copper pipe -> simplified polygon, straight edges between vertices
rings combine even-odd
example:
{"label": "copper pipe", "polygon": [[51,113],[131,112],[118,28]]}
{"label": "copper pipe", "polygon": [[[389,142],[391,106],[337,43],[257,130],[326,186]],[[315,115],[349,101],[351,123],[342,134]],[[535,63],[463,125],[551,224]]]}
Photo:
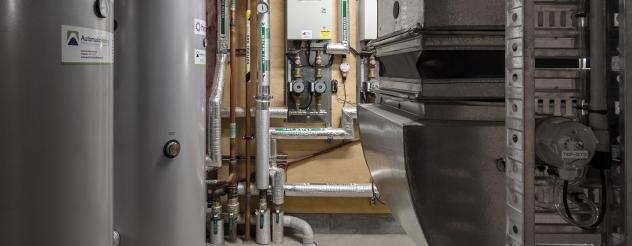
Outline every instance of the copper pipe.
{"label": "copper pipe", "polygon": [[234,164],[237,154],[236,135],[236,112],[237,102],[236,93],[237,95],[236,86],[238,80],[239,80],[238,76],[237,57],[237,45],[238,47],[236,28],[236,0],[230,0],[232,1],[230,10],[231,14],[230,25],[230,57],[231,75],[229,92],[230,94],[230,110],[229,119],[230,123],[229,127],[230,147],[230,165],[231,173],[235,172],[236,168]]}
{"label": "copper pipe", "polygon": [[[231,0],[230,11],[230,56],[231,76],[229,92],[230,94],[229,134],[230,140],[230,159],[229,170],[230,176],[236,176],[237,168],[236,164],[237,150],[237,143],[236,136],[237,126],[236,119],[237,95],[236,86],[239,79],[238,74],[237,51],[238,41],[237,43],[236,10],[236,0]],[[229,226],[230,230],[229,241],[235,242],[237,239],[236,220],[239,206],[237,194],[230,191],[227,205],[230,211],[231,218],[229,218]],[[228,188],[230,190],[234,190],[237,184],[233,182]]]}
{"label": "copper pipe", "polygon": [[252,9],[254,5],[251,0],[246,0],[247,4],[246,11],[246,65],[245,88],[245,103],[244,108],[246,113],[245,118],[245,154],[246,158],[245,167],[246,186],[245,209],[245,232],[244,241],[251,241],[251,230],[250,226],[251,218],[251,211],[250,204],[251,196],[250,185],[251,181],[250,158],[250,145],[253,137],[252,134],[251,124],[252,118],[250,113],[251,107],[251,96],[250,94],[252,82],[251,69],[252,63],[251,64],[252,56],[251,51],[252,43],[251,31],[250,29],[253,25],[255,18],[252,18],[252,13],[256,13],[256,9]]}

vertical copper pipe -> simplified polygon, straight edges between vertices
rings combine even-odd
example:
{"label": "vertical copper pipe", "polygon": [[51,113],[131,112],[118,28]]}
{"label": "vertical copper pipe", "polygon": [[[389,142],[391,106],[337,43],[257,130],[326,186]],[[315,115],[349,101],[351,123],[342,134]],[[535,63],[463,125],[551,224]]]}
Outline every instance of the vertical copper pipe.
{"label": "vertical copper pipe", "polygon": [[236,161],[237,152],[236,137],[236,109],[237,105],[236,90],[236,84],[239,79],[238,77],[237,58],[237,45],[238,47],[236,28],[236,0],[232,0],[231,4],[230,37],[230,60],[231,71],[230,90],[229,88],[230,96],[230,113],[229,117],[230,123],[229,127],[230,143],[230,149],[231,173],[234,171],[235,167],[233,162]]}
{"label": "vertical copper pipe", "polygon": [[[239,79],[238,75],[237,58],[237,48],[238,44],[237,40],[236,19],[236,0],[231,0],[230,11],[230,56],[231,76],[229,92],[230,94],[230,121],[229,126],[230,148],[230,160],[229,171],[230,175],[235,175],[237,172],[237,150],[236,131],[237,133],[236,118],[237,97],[236,84]],[[231,218],[229,221],[231,230],[230,231],[229,240],[235,242],[237,239],[236,218],[239,211],[237,192],[229,192],[229,202],[228,207]],[[236,183],[234,182],[229,186],[229,190],[236,190]]]}
{"label": "vertical copper pipe", "polygon": [[244,104],[245,112],[245,154],[246,158],[245,167],[246,187],[245,208],[245,234],[244,241],[251,241],[251,226],[250,228],[251,214],[250,201],[251,196],[250,185],[251,181],[250,158],[250,146],[252,137],[251,120],[251,96],[250,94],[252,81],[251,80],[251,62],[252,58],[251,49],[252,45],[251,44],[252,40],[250,27],[254,26],[250,23],[255,19],[251,16],[256,10],[251,9],[254,5],[250,0],[246,0],[246,35],[245,39],[246,49],[246,65],[245,88],[245,106]]}

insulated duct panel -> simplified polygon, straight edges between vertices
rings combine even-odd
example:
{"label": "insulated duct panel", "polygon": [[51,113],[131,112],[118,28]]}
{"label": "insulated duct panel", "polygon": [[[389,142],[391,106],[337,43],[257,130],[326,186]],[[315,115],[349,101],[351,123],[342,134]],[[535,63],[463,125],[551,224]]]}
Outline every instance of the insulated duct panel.
{"label": "insulated duct panel", "polygon": [[380,0],[378,3],[378,36],[383,36],[387,34],[418,26],[425,29],[477,30],[503,29],[505,21],[505,15],[504,11],[505,1],[501,0],[434,0],[430,1],[424,0]]}

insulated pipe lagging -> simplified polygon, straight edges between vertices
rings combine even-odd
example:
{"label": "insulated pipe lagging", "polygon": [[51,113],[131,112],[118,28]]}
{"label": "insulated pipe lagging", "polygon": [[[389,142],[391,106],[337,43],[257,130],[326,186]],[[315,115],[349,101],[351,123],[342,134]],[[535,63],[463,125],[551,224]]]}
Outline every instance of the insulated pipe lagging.
{"label": "insulated pipe lagging", "polygon": [[[375,186],[369,183],[365,184],[328,184],[306,183],[290,183],[284,185],[284,193],[285,197],[325,197],[348,198],[368,198],[379,197],[379,192]],[[239,183],[238,188],[238,192],[241,196],[245,194],[245,183]],[[259,195],[259,190],[253,190],[252,195]],[[269,190],[269,194],[272,195],[273,191]]]}
{"label": "insulated pipe lagging", "polygon": [[300,184],[284,184],[285,195],[289,197],[334,197],[357,198],[363,198],[367,197],[370,198],[379,195],[376,188],[373,184],[329,184],[307,183]]}
{"label": "insulated pipe lagging", "polygon": [[272,182],[271,191],[271,200],[273,204],[278,205],[283,205],[285,196],[284,190],[285,180],[285,173],[284,169],[275,167],[273,167],[270,173]]}
{"label": "insulated pipe lagging", "polygon": [[305,246],[315,246],[314,239],[314,234],[311,226],[305,221],[299,218],[291,216],[287,215],[283,216],[283,224],[287,227],[291,228],[298,232],[302,234],[302,245]]}
{"label": "insulated pipe lagging", "polygon": [[[269,110],[271,119],[287,119],[288,111],[288,109],[284,107],[270,107]],[[245,113],[245,109],[240,107],[236,107],[236,117],[242,118],[246,116]],[[222,118],[228,118],[230,109],[228,108],[222,108],[221,113]],[[256,111],[255,109],[251,109],[251,117],[255,117],[256,115]]]}
{"label": "insulated pipe lagging", "polygon": [[589,124],[597,136],[599,143],[597,147],[597,151],[602,152],[610,152],[607,113],[607,82],[606,45],[606,8],[604,0],[590,0],[589,26],[590,30],[590,74],[589,107],[590,111],[589,118]]}
{"label": "insulated pipe lagging", "polygon": [[269,111],[263,108],[267,103],[258,101],[257,104],[256,127],[256,158],[256,183],[257,189],[263,190],[268,188],[270,183],[269,181],[270,157],[270,136],[266,129],[269,129],[270,125],[269,115]]}
{"label": "insulated pipe lagging", "polygon": [[221,142],[221,105],[223,93],[223,89],[225,80],[225,67],[227,58],[227,54],[218,54],[218,65],[214,75],[214,81],[208,107],[209,109],[208,117],[207,144],[207,150],[209,157],[209,163],[206,164],[211,167],[218,168],[222,167]]}
{"label": "insulated pipe lagging", "polygon": [[347,133],[344,129],[334,128],[273,128],[269,130],[273,138],[278,139],[319,139],[328,140],[326,139],[338,140],[353,139],[353,136]]}
{"label": "insulated pipe lagging", "polygon": [[[257,90],[256,105],[256,153],[257,157],[256,162],[256,185],[258,189],[266,189],[269,187],[270,149],[270,135],[269,131],[270,125],[270,79],[270,70],[269,72],[270,61],[269,57],[270,53],[270,19],[269,12],[259,13],[259,32],[260,37],[259,58],[257,62],[259,69],[258,78],[259,82]],[[269,0],[263,0],[259,3],[269,6]]]}
{"label": "insulated pipe lagging", "polygon": [[255,211],[256,221],[256,226],[255,230],[256,236],[256,243],[261,245],[265,245],[270,244],[271,240],[271,228],[270,211],[271,210],[267,209],[262,211],[260,210]]}
{"label": "insulated pipe lagging", "polygon": [[272,242],[275,244],[281,244],[283,243],[284,235],[284,225],[283,220],[284,216],[284,212],[280,211],[274,211],[272,215],[271,221],[272,227]]}
{"label": "insulated pipe lagging", "polygon": [[210,221],[211,228],[209,228],[210,230],[209,240],[211,245],[224,245],[224,236],[225,238],[224,231],[224,221],[221,219],[212,219],[211,223]]}
{"label": "insulated pipe lagging", "polygon": [[353,108],[342,108],[342,124],[343,128],[271,128],[270,131],[271,136],[275,139],[293,139],[298,140],[313,139],[336,140],[351,140],[356,138],[354,121],[357,117],[357,110],[354,106]]}

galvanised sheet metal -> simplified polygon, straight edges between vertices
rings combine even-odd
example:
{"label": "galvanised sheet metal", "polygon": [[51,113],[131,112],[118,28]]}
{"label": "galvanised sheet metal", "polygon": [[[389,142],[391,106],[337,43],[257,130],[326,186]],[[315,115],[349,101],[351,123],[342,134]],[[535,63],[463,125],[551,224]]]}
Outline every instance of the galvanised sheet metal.
{"label": "galvanised sheet metal", "polygon": [[[111,12],[108,18],[100,18],[94,13],[95,2],[82,0],[40,1],[0,0],[0,126],[0,148],[3,152],[0,162],[0,246],[112,246],[112,136],[113,64],[62,64],[62,47],[70,49],[81,47],[81,36],[92,36],[89,32],[111,33],[114,25]],[[73,26],[64,31],[61,25]],[[84,30],[93,30],[83,33],[74,27]],[[75,57],[75,61],[80,62],[81,58]]]}
{"label": "galvanised sheet metal", "polygon": [[380,37],[390,33],[410,28],[415,26],[419,26],[425,29],[444,29],[459,30],[476,29],[480,30],[485,29],[503,29],[505,22],[505,0],[380,0],[378,3],[378,36]]}
{"label": "galvanised sheet metal", "polygon": [[[394,108],[381,105],[360,105],[359,113],[361,137],[367,163],[378,188],[395,217],[401,224],[410,237],[420,245],[504,245],[505,216],[504,209],[504,173],[498,164],[504,155],[504,125],[502,120],[504,109],[503,105],[473,106],[454,105],[454,108],[473,107],[488,107],[484,110],[471,110],[481,115],[461,115],[465,110],[453,110],[459,114],[449,115],[434,109],[432,104],[427,104],[425,108],[426,113],[419,115],[404,113]],[[442,110],[447,106],[441,105]]]}
{"label": "galvanised sheet metal", "polygon": [[[116,0],[118,27],[116,31],[115,118],[115,169],[114,224],[121,236],[121,246],[205,246],[205,222],[206,200],[204,159],[205,155],[205,68],[203,59],[196,62],[196,56],[204,47],[203,29],[196,34],[196,19],[205,20],[205,2],[201,0]],[[162,149],[169,140],[177,140],[181,146],[180,154],[172,159],[167,158]],[[208,42],[215,42],[212,37]]]}

